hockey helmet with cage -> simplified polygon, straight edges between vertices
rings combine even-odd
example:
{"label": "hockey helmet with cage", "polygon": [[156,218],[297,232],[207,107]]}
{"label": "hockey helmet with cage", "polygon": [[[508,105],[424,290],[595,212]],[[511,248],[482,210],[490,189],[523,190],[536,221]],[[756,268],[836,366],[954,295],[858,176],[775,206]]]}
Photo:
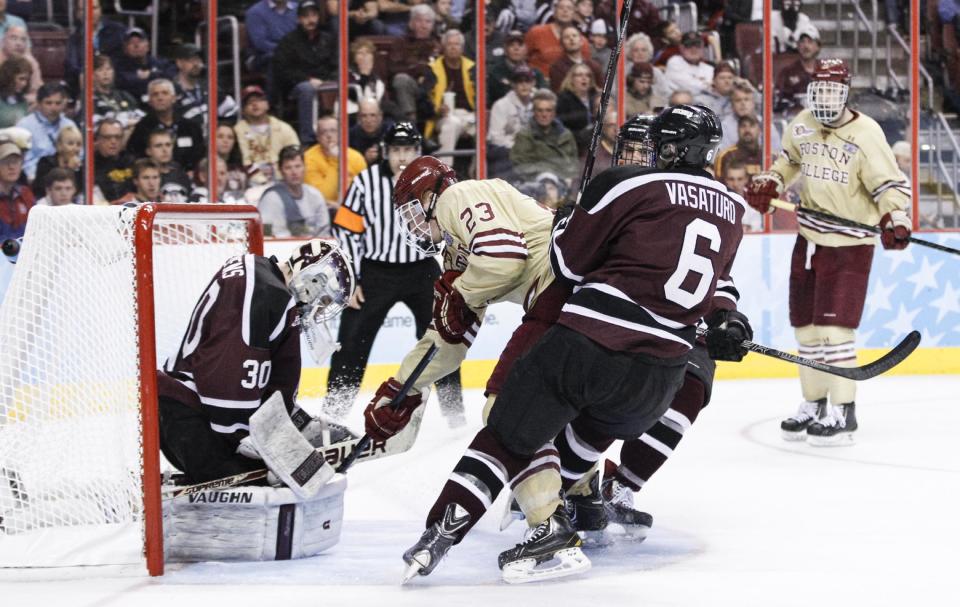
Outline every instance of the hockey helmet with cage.
{"label": "hockey helmet with cage", "polygon": [[625,122],[620,128],[613,153],[612,166],[631,165],[636,165],[644,167],[650,167],[654,166],[655,155],[653,145],[649,137],[650,126],[655,117],[651,115],[637,114]]}
{"label": "hockey helmet with cage", "polygon": [[840,119],[845,109],[848,97],[851,78],[849,70],[842,59],[819,59],[816,64],[815,69],[807,88],[807,104],[815,119],[822,124],[829,125]]}
{"label": "hockey helmet with cage", "polygon": [[323,364],[327,357],[339,347],[325,323],[336,316],[345,308],[353,293],[355,284],[353,269],[349,258],[334,240],[313,239],[296,248],[290,258],[280,265],[297,310],[301,332],[305,337],[313,357],[318,364]]}
{"label": "hockey helmet with cage", "polygon": [[714,162],[722,137],[722,128],[718,117],[712,110],[704,106],[682,104],[665,108],[650,124],[649,134],[656,156],[655,161],[657,168],[703,168]]}
{"label": "hockey helmet with cage", "polygon": [[437,254],[440,249],[441,235],[431,227],[430,223],[434,216],[436,200],[445,189],[457,182],[456,173],[447,165],[433,156],[423,156],[416,159],[401,172],[394,187],[392,198],[399,220],[401,232],[407,242],[423,253],[429,255]]}

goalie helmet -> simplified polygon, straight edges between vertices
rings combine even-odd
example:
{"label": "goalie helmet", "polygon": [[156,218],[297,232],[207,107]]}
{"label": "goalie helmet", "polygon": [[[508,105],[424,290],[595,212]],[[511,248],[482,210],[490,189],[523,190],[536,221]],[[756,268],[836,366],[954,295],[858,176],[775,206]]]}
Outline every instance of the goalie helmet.
{"label": "goalie helmet", "polygon": [[637,114],[622,125],[619,131],[614,150],[612,166],[635,165],[646,167],[654,166],[655,157],[653,145],[649,137],[650,126],[655,116]]}
{"label": "goalie helmet", "polygon": [[427,255],[439,254],[442,237],[438,226],[431,226],[431,221],[434,217],[436,200],[445,189],[457,182],[456,174],[451,168],[433,156],[423,156],[415,160],[400,173],[393,191],[392,198],[399,220],[401,232],[408,243]]}
{"label": "goalie helmet", "polygon": [[678,168],[694,168],[701,169],[713,163],[722,138],[722,128],[718,117],[712,110],[704,106],[683,104],[665,108],[651,123],[649,134],[655,153],[656,166],[661,169]]}
{"label": "goalie helmet", "polygon": [[293,297],[298,314],[301,331],[310,347],[312,356],[318,364],[323,364],[327,357],[339,348],[326,324],[327,321],[335,317],[345,308],[353,293],[355,284],[352,266],[348,257],[336,243],[320,239],[313,239],[296,249],[288,260],[280,266],[286,280],[288,289]]}
{"label": "goalie helmet", "polygon": [[840,119],[846,106],[851,79],[850,72],[842,59],[822,59],[817,61],[812,79],[807,88],[807,104],[815,119],[822,124],[829,125]]}

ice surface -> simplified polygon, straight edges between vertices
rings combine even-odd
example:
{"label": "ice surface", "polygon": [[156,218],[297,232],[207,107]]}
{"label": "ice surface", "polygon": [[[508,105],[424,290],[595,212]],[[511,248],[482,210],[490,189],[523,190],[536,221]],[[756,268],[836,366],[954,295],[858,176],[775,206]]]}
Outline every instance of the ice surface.
{"label": "ice surface", "polygon": [[[861,427],[855,446],[831,449],[784,443],[779,437],[779,419],[792,411],[800,399],[796,380],[718,381],[712,403],[699,417],[674,456],[637,497],[638,506],[654,514],[654,527],[645,543],[624,542],[588,552],[594,567],[582,577],[525,586],[508,586],[500,581],[496,555],[518,540],[523,530],[518,522],[501,534],[496,530],[502,501],[431,575],[400,588],[401,553],[419,537],[424,516],[456,460],[478,427],[483,398],[478,390],[467,394],[470,429],[449,430],[432,401],[418,442],[408,454],[355,466],[350,472],[342,542],[326,554],[306,560],[263,563],[170,565],[164,578],[148,579],[139,567],[48,570],[0,570],[0,605],[140,606],[228,605],[232,606],[373,605],[594,606],[754,606],[960,605],[960,594],[954,578],[960,558],[960,449],[955,438],[960,428],[960,378],[953,376],[879,378],[860,384],[857,412]],[[359,405],[353,419],[359,425]]]}

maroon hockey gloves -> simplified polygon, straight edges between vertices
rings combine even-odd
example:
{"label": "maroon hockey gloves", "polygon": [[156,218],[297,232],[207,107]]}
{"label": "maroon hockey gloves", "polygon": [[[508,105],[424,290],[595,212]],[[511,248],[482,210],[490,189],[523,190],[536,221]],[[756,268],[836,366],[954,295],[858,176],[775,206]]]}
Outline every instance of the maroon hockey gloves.
{"label": "maroon hockey gloves", "polygon": [[881,235],[881,242],[884,249],[893,250],[901,250],[906,248],[909,243],[909,239],[911,235],[911,220],[903,210],[895,210],[884,215],[881,219],[879,224],[882,230]]}
{"label": "maroon hockey gloves", "polygon": [[462,273],[451,270],[443,273],[434,285],[434,298],[433,319],[435,328],[444,341],[453,344],[465,344],[469,347],[478,331],[480,322],[478,317],[467,305],[462,296],[453,285],[454,280]]}
{"label": "maroon hockey gloves", "polygon": [[760,213],[765,214],[772,211],[770,204],[772,199],[777,198],[780,194],[781,185],[779,177],[772,173],[766,172],[755,175],[747,185],[744,191],[744,197],[749,205]]}
{"label": "maroon hockey gloves", "polygon": [[752,340],[753,332],[746,316],[735,310],[717,309],[704,319],[709,328],[706,334],[706,343],[709,357],[716,360],[740,362],[748,351],[740,343],[745,340]]}
{"label": "maroon hockey gloves", "polygon": [[376,440],[386,440],[400,432],[408,423],[412,414],[422,403],[422,394],[409,395],[402,400],[396,408],[389,407],[389,403],[401,390],[402,384],[394,378],[390,378],[379,387],[374,397],[364,411],[365,429],[367,435]]}

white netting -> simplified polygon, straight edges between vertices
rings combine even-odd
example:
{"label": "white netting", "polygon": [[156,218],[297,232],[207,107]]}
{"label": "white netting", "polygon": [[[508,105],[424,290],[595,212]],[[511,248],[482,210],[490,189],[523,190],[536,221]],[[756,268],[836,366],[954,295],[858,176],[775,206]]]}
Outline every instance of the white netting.
{"label": "white netting", "polygon": [[[37,207],[32,209],[17,266],[0,312],[0,566],[33,566],[137,562],[142,559],[142,504],[137,297],[135,283],[133,222],[137,209],[113,207]],[[157,216],[153,234],[155,298],[158,366],[177,349],[188,318],[199,295],[226,258],[247,251],[247,230],[244,221],[205,218],[168,220]]]}

